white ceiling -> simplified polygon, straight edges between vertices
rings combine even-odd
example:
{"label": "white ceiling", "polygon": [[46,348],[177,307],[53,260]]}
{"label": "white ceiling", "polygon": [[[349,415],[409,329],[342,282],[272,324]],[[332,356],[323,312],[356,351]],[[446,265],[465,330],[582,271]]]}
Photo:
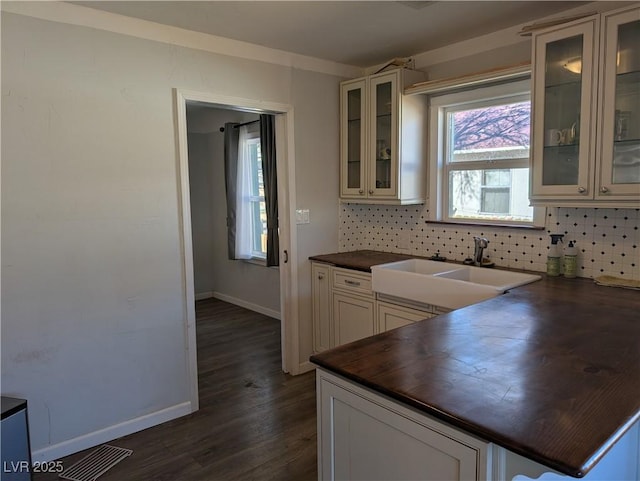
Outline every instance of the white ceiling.
{"label": "white ceiling", "polygon": [[74,3],[115,13],[260,45],[359,67],[368,67],[386,62],[396,57],[406,57],[561,12],[590,2],[561,1],[128,1],[79,1]]}

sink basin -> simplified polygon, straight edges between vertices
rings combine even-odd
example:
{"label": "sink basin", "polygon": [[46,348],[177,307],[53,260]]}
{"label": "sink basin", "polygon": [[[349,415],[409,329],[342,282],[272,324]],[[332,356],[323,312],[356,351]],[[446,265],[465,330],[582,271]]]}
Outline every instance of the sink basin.
{"label": "sink basin", "polygon": [[384,294],[427,304],[435,305],[451,309],[456,309],[498,296],[511,288],[523,285],[541,279],[539,275],[525,274],[501,270],[459,265],[419,259],[411,259],[403,261],[379,265],[372,267],[372,287],[374,291]]}
{"label": "sink basin", "polygon": [[413,273],[426,275],[430,275],[448,272],[457,267],[458,266],[442,262],[418,259],[409,259],[407,260],[400,261],[374,266],[371,270],[381,268],[385,270],[390,270]]}
{"label": "sink basin", "polygon": [[538,280],[542,277],[538,275],[514,272],[497,269],[492,269],[469,266],[445,272],[435,273],[434,276],[480,284],[494,287],[503,292],[509,289],[533,282]]}

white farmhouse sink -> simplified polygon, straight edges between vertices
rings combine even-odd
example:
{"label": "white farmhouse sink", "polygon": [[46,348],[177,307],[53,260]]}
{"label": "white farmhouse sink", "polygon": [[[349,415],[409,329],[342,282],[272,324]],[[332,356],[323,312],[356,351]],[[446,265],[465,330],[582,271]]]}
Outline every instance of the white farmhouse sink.
{"label": "white farmhouse sink", "polygon": [[372,267],[372,287],[375,292],[429,304],[455,309],[470,305],[500,295],[509,289],[539,280],[542,276],[470,266],[464,266],[420,259],[412,259],[403,261],[379,265]]}

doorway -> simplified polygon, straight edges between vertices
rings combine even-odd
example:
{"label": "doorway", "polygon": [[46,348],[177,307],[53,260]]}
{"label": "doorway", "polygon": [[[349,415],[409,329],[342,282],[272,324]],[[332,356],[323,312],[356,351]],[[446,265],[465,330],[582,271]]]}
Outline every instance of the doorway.
{"label": "doorway", "polygon": [[[280,320],[280,296],[279,267],[267,268],[264,256],[266,252],[266,208],[264,203],[253,199],[251,213],[255,218],[248,225],[252,230],[252,235],[247,236],[254,258],[245,260],[229,260],[229,245],[227,219],[228,215],[225,179],[225,127],[226,123],[246,124],[251,133],[253,149],[246,150],[257,154],[260,136],[259,117],[256,113],[213,107],[204,104],[187,102],[187,133],[193,257],[195,294],[196,301],[213,297]],[[255,195],[260,195],[262,178],[257,155],[250,162],[256,166],[255,170],[249,169],[246,173],[255,176],[250,185],[256,189]]]}
{"label": "doorway", "polygon": [[187,123],[187,106],[227,111],[231,115],[256,116],[262,112],[275,115],[278,186],[279,226],[280,242],[280,265],[278,271],[281,343],[282,349],[282,370],[291,374],[299,374],[299,357],[297,311],[297,275],[295,266],[296,252],[295,229],[291,229],[295,202],[295,189],[289,187],[289,180],[294,179],[293,144],[293,112],[291,106],[284,104],[277,104],[257,100],[234,98],[174,89],[179,167],[179,187],[181,223],[181,245],[183,256],[183,288],[186,346],[186,353],[189,369],[189,379],[191,395],[191,410],[195,412],[199,408],[195,324],[195,297],[193,235],[191,216],[191,206],[188,138]]}

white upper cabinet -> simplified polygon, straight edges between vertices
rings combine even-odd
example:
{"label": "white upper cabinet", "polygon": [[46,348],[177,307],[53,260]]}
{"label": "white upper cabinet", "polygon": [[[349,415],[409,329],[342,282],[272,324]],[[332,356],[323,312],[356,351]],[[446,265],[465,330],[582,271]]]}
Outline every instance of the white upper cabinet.
{"label": "white upper cabinet", "polygon": [[640,199],[640,7],[633,10],[604,16],[603,42],[600,49],[604,64],[601,81],[600,97],[603,105],[600,122],[602,142],[599,147],[600,163],[597,167],[597,181],[596,199],[603,200],[621,198]]}
{"label": "white upper cabinet", "polygon": [[424,203],[426,190],[426,101],[424,95],[404,96],[402,92],[405,86],[424,80],[424,73],[403,69],[399,69],[341,83],[341,164],[340,197],[346,201],[368,203],[393,204],[407,204]]}
{"label": "white upper cabinet", "polygon": [[634,7],[594,16],[538,32],[533,37],[533,100],[532,191],[531,199],[534,204],[609,206],[637,206],[640,199],[640,7]]}

